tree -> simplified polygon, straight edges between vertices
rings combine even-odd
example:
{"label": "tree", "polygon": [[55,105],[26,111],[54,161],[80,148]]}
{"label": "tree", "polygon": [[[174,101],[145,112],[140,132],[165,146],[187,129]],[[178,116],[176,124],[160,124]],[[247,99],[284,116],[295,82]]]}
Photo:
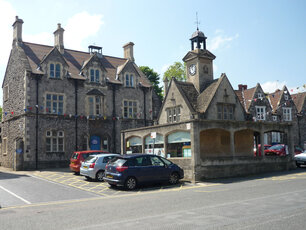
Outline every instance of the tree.
{"label": "tree", "polygon": [[147,66],[139,66],[140,70],[144,73],[153,85],[153,87],[156,93],[161,100],[163,100],[162,87],[159,86],[160,80],[159,74],[152,69]]}
{"label": "tree", "polygon": [[183,64],[180,62],[175,62],[173,65],[169,66],[165,73],[164,72],[164,77],[163,79],[167,78],[170,81],[172,77],[173,77],[180,81],[186,81],[186,68],[185,63]]}

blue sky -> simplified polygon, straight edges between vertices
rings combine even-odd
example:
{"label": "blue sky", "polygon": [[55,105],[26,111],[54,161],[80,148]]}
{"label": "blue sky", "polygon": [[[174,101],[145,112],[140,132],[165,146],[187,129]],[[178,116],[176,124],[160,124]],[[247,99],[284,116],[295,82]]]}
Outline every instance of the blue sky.
{"label": "blue sky", "polygon": [[306,82],[306,0],[300,0],[240,0],[190,1],[174,0],[162,1],[156,0],[152,1],[120,0],[115,1],[93,0],[84,1],[76,0],[55,0],[51,1],[37,0],[0,0],[0,27],[1,33],[0,40],[0,77],[1,83],[4,76],[12,41],[12,25],[17,15],[24,20],[23,29],[23,40],[29,42],[53,45],[53,33],[57,27],[57,23],[61,23],[65,30],[64,39],[65,48],[86,51],[88,46],[93,44],[103,47],[103,54],[112,56],[123,57],[123,45],[130,41],[135,42],[134,51],[135,60],[138,65],[147,65],[162,75],[169,65],[181,60],[190,49],[190,43],[189,39],[196,28],[196,11],[200,22],[199,28],[208,37],[207,41],[208,49],[217,56],[214,62],[214,77],[218,78],[221,73],[226,73],[235,90],[240,83],[253,87],[259,82],[268,93],[286,84],[291,93],[306,90],[303,86]]}

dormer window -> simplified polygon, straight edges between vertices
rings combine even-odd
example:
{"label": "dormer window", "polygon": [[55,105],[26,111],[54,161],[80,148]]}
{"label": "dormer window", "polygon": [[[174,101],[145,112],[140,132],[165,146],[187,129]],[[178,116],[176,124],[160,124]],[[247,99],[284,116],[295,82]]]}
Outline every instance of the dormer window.
{"label": "dormer window", "polygon": [[134,78],[133,74],[126,74],[125,79],[125,86],[128,87],[134,87]]}
{"label": "dormer window", "polygon": [[61,78],[61,64],[57,63],[50,63],[49,68],[49,77],[52,78],[57,78],[57,79]]}
{"label": "dormer window", "polygon": [[263,95],[260,91],[257,95],[258,95],[258,99],[263,99]]}
{"label": "dormer window", "polygon": [[284,99],[287,100],[288,100],[289,96],[288,98],[288,95],[284,95]]}
{"label": "dormer window", "polygon": [[99,83],[100,81],[100,70],[98,69],[92,69],[94,68],[90,69],[90,82],[92,82]]}

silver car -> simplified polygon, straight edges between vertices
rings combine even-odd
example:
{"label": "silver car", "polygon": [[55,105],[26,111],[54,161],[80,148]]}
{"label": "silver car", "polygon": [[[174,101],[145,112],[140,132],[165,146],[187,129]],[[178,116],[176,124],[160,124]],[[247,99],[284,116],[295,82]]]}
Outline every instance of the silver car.
{"label": "silver car", "polygon": [[298,154],[294,156],[294,159],[298,168],[299,167],[302,165],[306,165],[306,151],[305,151],[302,153]]}
{"label": "silver car", "polygon": [[113,158],[118,156],[118,154],[97,154],[99,155],[94,155],[90,156],[85,160],[87,161],[82,162],[82,164],[80,168],[80,175],[82,175],[86,177],[88,179],[94,179],[98,181],[103,181],[105,167],[109,160],[113,159]]}

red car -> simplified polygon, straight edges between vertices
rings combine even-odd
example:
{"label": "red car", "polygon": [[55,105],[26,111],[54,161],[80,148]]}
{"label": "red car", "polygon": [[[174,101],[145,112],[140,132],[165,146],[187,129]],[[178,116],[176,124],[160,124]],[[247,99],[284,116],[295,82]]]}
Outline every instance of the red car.
{"label": "red car", "polygon": [[91,155],[95,155],[104,153],[108,153],[108,152],[100,150],[89,150],[85,151],[78,151],[73,153],[70,160],[70,165],[69,165],[72,172],[79,173],[82,162],[84,162],[87,157]]}
{"label": "red car", "polygon": [[[258,156],[261,156],[261,144],[258,144],[258,152],[259,152]],[[265,144],[264,147],[264,151],[272,146],[270,145]],[[254,156],[257,156],[256,152],[257,154],[257,150],[255,146],[254,147]]]}
{"label": "red car", "polygon": [[[279,144],[272,146],[263,152],[265,152],[265,155],[272,155],[285,156],[286,154],[286,145],[284,144]],[[295,146],[294,149],[294,154],[298,154],[302,152],[303,150],[297,146]],[[288,152],[288,149],[287,150]]]}

